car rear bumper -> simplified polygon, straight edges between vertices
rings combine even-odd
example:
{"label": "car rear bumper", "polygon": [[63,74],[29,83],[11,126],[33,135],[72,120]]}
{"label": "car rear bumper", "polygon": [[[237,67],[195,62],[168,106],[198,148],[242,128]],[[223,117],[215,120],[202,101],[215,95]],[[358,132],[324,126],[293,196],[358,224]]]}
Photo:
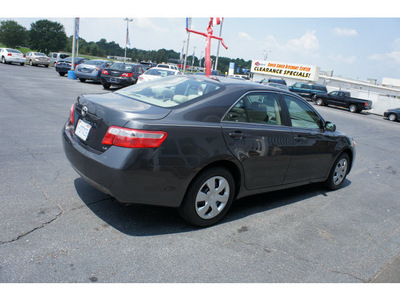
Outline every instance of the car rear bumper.
{"label": "car rear bumper", "polygon": [[84,72],[80,72],[76,70],[75,71],[75,75],[77,78],[81,78],[84,79],[100,81],[100,75],[98,71],[89,73]]}
{"label": "car rear bumper", "polygon": [[11,57],[7,57],[5,58],[7,62],[12,63],[24,63],[26,62],[26,58]]}
{"label": "car rear bumper", "polygon": [[114,197],[119,201],[125,203],[134,203],[173,207],[179,207],[186,191],[187,182],[188,178],[180,178],[175,170],[162,167],[159,162],[160,157],[159,149],[131,149],[113,146],[103,153],[94,151],[85,147],[77,137],[73,135],[68,127],[62,129],[62,138],[64,150],[67,158],[79,175],[91,185],[101,191]]}
{"label": "car rear bumper", "polygon": [[102,76],[101,78],[101,82],[103,83],[107,83],[113,85],[117,85],[126,86],[133,85],[136,81],[134,77],[118,77],[106,76]]}

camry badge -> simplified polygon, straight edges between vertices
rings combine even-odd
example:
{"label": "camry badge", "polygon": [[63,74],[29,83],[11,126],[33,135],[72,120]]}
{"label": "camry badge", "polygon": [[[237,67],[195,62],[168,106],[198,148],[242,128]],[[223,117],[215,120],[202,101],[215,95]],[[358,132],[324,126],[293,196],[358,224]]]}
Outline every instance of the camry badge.
{"label": "camry badge", "polygon": [[81,111],[81,115],[84,116],[88,113],[88,108],[85,106],[83,106]]}

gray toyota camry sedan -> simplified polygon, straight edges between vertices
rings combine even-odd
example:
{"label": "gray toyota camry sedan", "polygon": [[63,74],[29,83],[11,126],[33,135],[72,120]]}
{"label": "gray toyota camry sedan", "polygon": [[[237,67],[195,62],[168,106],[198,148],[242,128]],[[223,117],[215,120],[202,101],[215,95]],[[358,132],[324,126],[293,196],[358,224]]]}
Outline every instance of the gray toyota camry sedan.
{"label": "gray toyota camry sedan", "polygon": [[328,189],[335,190],[342,186],[355,158],[355,143],[352,138],[337,131],[334,124],[323,119],[309,103],[295,94],[288,91],[254,83],[218,77],[193,76],[171,76],[135,85],[110,93],[82,95],[73,103],[69,117],[62,131],[62,137],[65,154],[75,170],[90,184],[121,202],[176,207],[182,217],[190,223],[199,226],[210,226],[221,220],[227,212],[233,200],[241,197],[318,182],[323,182]]}

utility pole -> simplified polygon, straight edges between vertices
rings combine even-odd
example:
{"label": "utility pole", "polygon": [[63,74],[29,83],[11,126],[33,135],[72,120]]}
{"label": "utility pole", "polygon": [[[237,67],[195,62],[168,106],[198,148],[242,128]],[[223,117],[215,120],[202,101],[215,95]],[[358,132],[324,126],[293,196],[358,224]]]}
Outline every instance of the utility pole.
{"label": "utility pole", "polygon": [[[220,45],[221,41],[218,42],[217,51],[216,60],[214,70],[217,70],[218,64],[218,60]],[[222,29],[223,21],[221,21],[220,28],[219,38],[220,36],[221,38],[222,33]]]}
{"label": "utility pole", "polygon": [[123,19],[127,22],[126,33],[126,44],[125,46],[124,61],[125,64],[126,58],[127,46],[129,45],[130,47],[129,36],[129,27],[128,29],[129,22],[131,22],[134,20],[130,18],[128,18]]}

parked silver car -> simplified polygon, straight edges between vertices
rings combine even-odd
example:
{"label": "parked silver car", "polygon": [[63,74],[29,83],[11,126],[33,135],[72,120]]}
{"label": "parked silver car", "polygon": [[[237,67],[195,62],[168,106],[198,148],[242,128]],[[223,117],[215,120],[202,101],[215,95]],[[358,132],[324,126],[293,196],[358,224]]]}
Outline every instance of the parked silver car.
{"label": "parked silver car", "polygon": [[112,63],[111,61],[101,60],[90,60],[78,65],[75,70],[75,75],[81,82],[85,82],[87,80],[92,80],[98,82],[100,82],[100,78],[102,70],[107,67]]}
{"label": "parked silver car", "polygon": [[42,65],[46,67],[48,67],[50,64],[50,58],[44,54],[43,53],[35,52],[29,52],[27,53],[26,54],[26,62],[31,66],[35,66]]}
{"label": "parked silver car", "polygon": [[69,54],[63,53],[51,53],[49,54],[50,60],[50,64],[53,66],[55,66],[55,63],[70,56]]}
{"label": "parked silver car", "polygon": [[17,63],[21,65],[22,66],[26,65],[25,64],[26,59],[24,55],[18,50],[7,48],[0,48],[0,60],[3,64],[8,63]]}

